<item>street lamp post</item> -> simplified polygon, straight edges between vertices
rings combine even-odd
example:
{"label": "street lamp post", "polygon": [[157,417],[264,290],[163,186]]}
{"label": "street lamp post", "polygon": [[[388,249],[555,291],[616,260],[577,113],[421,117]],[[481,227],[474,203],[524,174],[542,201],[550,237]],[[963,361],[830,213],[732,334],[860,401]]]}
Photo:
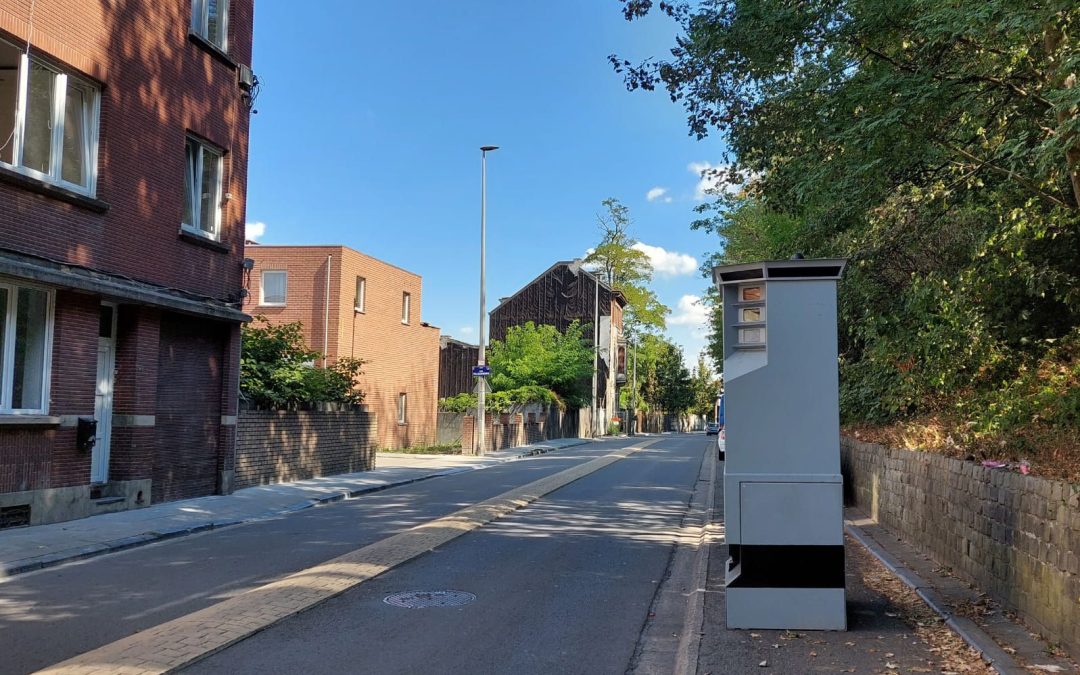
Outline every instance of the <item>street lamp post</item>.
{"label": "street lamp post", "polygon": [[[480,306],[478,366],[482,367],[486,365],[486,343],[487,321],[485,287],[486,249],[486,154],[499,148],[496,146],[488,145],[480,147],[482,155],[481,226],[480,262]],[[478,380],[477,425],[477,454],[484,454],[486,447],[485,429],[486,425],[486,381],[481,376]]]}

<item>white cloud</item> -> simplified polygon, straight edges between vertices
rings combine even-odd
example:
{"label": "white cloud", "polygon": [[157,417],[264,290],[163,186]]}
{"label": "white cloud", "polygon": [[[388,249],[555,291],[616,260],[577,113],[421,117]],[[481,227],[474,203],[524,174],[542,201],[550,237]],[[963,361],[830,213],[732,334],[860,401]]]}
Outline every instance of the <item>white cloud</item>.
{"label": "white cloud", "polygon": [[681,297],[674,312],[666,321],[670,325],[691,327],[695,333],[703,334],[708,330],[709,313],[707,307],[699,296],[687,294]]}
{"label": "white cloud", "polygon": [[264,236],[266,229],[266,223],[261,221],[257,222],[252,222],[246,223],[245,230],[245,239],[257,241]]}
{"label": "white cloud", "polygon": [[712,194],[726,193],[731,194],[740,189],[740,185],[725,182],[725,177],[720,173],[727,169],[729,165],[719,164],[715,165],[709,162],[691,162],[688,166],[688,170],[698,176],[698,182],[695,188],[694,199],[700,201]]}
{"label": "white cloud", "polygon": [[651,202],[662,199],[663,203],[672,203],[672,198],[668,194],[668,188],[658,186],[649,190],[646,195],[647,201]]}
{"label": "white cloud", "polygon": [[472,326],[466,326],[462,326],[459,330],[459,334],[463,336],[470,336],[474,334],[475,330]]}
{"label": "white cloud", "polygon": [[648,245],[641,242],[633,244],[633,248],[644,253],[648,256],[654,271],[661,276],[671,277],[685,275],[691,275],[697,272],[699,264],[693,256],[672,251],[668,251],[661,247]]}

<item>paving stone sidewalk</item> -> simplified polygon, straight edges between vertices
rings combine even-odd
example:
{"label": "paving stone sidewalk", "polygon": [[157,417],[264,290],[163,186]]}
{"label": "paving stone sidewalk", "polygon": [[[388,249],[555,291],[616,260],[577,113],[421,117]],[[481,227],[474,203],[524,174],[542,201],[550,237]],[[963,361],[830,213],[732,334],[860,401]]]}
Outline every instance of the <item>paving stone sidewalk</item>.
{"label": "paving stone sidewalk", "polygon": [[243,489],[229,495],[204,497],[159,504],[140,509],[100,515],[72,521],[0,531],[0,582],[9,577],[69,561],[101,555],[180,536],[279,516],[318,505],[435,477],[481,469],[526,457],[591,442],[585,439],[557,439],[489,454],[482,457],[454,455],[425,455],[401,453],[378,453],[375,470]]}

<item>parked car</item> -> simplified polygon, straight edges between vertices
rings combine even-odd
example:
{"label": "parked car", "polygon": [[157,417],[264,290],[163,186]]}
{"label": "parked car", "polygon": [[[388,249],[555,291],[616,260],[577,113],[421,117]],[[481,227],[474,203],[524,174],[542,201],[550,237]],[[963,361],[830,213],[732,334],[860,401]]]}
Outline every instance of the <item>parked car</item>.
{"label": "parked car", "polygon": [[719,422],[708,422],[705,427],[705,431],[706,435],[718,435],[721,429]]}

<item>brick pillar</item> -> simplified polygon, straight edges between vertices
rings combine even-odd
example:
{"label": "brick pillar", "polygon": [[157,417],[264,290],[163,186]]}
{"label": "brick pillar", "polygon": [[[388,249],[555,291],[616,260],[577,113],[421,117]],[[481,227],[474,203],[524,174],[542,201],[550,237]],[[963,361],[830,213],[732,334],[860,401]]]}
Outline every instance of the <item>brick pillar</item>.
{"label": "brick pillar", "polygon": [[[143,480],[152,478],[154,457],[156,413],[160,332],[160,313],[157,309],[144,306],[120,305],[117,320],[117,346],[113,409],[114,413],[110,460],[110,478],[114,480]],[[150,496],[146,495],[145,500],[149,502]]]}
{"label": "brick pillar", "polygon": [[468,415],[463,417],[462,422],[462,452],[469,455],[476,454],[475,447],[475,417]]}
{"label": "brick pillar", "polygon": [[238,392],[241,351],[241,324],[237,323],[231,326],[227,334],[224,351],[221,394],[221,428],[219,433],[217,463],[218,475],[217,494],[228,494],[232,493],[235,470],[236,440],[238,415]]}

